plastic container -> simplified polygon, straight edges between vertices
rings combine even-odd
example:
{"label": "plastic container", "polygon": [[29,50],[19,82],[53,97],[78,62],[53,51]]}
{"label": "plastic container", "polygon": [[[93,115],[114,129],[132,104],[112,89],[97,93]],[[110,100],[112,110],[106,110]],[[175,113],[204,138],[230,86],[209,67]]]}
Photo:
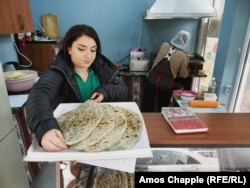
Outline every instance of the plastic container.
{"label": "plastic container", "polygon": [[196,98],[197,94],[197,93],[190,90],[183,90],[179,92],[180,98],[183,100],[188,100],[186,101],[194,100]]}
{"label": "plastic container", "polygon": [[[9,79],[5,79],[7,90],[10,92],[21,92],[29,90],[34,86],[36,79],[38,75],[39,74],[35,71],[31,70],[17,70],[20,72],[26,74],[31,74],[33,75],[27,78]],[[7,74],[10,72],[6,72],[3,74]]]}
{"label": "plastic container", "polygon": [[204,101],[216,101],[217,99],[217,95],[214,93],[205,93],[204,96]]}

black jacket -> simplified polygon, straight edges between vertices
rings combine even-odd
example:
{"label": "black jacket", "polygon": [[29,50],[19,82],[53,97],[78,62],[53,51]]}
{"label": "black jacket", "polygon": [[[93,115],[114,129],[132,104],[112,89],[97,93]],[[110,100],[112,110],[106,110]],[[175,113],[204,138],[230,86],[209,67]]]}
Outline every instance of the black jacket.
{"label": "black jacket", "polygon": [[[41,139],[45,132],[51,129],[60,129],[59,125],[53,115],[53,112],[60,103],[81,103],[81,95],[76,80],[74,76],[73,67],[67,62],[63,59],[60,51],[54,62],[52,62],[46,71],[42,75],[38,81],[32,89],[26,102],[25,106],[27,121],[28,126],[31,132],[34,133],[39,143],[41,142]],[[128,91],[126,85],[117,77],[118,71],[114,64],[108,60],[105,56],[99,55],[91,66],[98,76],[100,82],[100,86],[95,90],[104,94],[104,102],[112,102],[123,101],[126,99]]]}

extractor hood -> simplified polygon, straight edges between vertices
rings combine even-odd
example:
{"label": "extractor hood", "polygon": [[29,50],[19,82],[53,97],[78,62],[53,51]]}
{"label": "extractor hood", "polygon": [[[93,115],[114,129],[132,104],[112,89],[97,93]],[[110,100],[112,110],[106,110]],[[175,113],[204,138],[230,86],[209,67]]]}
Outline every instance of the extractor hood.
{"label": "extractor hood", "polygon": [[203,18],[214,17],[216,16],[216,12],[215,8],[211,5],[210,0],[156,0],[150,9],[148,9],[144,18],[145,19],[166,19],[185,18],[189,18],[194,19]]}

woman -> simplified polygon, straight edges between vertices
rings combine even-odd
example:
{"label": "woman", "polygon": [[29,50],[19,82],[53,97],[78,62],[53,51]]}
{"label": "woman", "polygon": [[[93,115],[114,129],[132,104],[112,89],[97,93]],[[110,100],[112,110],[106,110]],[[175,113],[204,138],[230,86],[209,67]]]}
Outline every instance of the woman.
{"label": "woman", "polygon": [[62,48],[59,52],[54,61],[43,74],[30,93],[25,107],[27,116],[27,122],[31,132],[35,134],[36,138],[41,146],[48,151],[59,151],[67,148],[59,126],[53,115],[53,112],[60,103],[78,103],[86,101],[88,99],[92,99],[98,102],[107,102],[122,101],[126,99],[127,95],[127,88],[125,84],[117,78],[118,71],[112,62],[111,62],[101,54],[101,46],[99,38],[95,30],[91,27],[87,25],[76,25],[69,29],[64,38],[62,44]]}
{"label": "woman", "polygon": [[178,78],[180,80],[188,77],[189,72],[188,69],[188,65],[189,59],[187,55],[183,50],[184,50],[190,38],[190,33],[186,31],[181,30],[174,36],[170,43],[166,42],[163,43],[155,60],[151,69],[148,74],[147,79],[142,106],[142,111],[146,112],[150,112],[154,111],[161,112],[161,107],[166,107],[170,105],[172,96],[174,80]]}

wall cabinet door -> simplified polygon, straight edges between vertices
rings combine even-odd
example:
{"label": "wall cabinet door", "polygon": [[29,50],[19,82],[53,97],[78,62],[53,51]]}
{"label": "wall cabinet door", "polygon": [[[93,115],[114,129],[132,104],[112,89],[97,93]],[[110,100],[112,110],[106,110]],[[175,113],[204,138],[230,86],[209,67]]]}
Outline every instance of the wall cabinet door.
{"label": "wall cabinet door", "polygon": [[30,4],[29,0],[7,0],[9,1],[4,0],[0,0],[0,34],[20,33],[27,32],[32,32],[34,31],[32,17],[31,11]]}
{"label": "wall cabinet door", "polygon": [[[55,56],[58,46],[56,43],[52,43],[32,42],[30,43],[26,43],[25,46],[19,46],[19,51],[24,55],[30,60],[32,64],[31,67],[27,67],[30,69],[35,70],[42,73],[43,72],[47,69],[48,65],[54,60]],[[20,56],[20,60],[22,65],[30,65],[30,63],[27,59],[22,56]]]}

